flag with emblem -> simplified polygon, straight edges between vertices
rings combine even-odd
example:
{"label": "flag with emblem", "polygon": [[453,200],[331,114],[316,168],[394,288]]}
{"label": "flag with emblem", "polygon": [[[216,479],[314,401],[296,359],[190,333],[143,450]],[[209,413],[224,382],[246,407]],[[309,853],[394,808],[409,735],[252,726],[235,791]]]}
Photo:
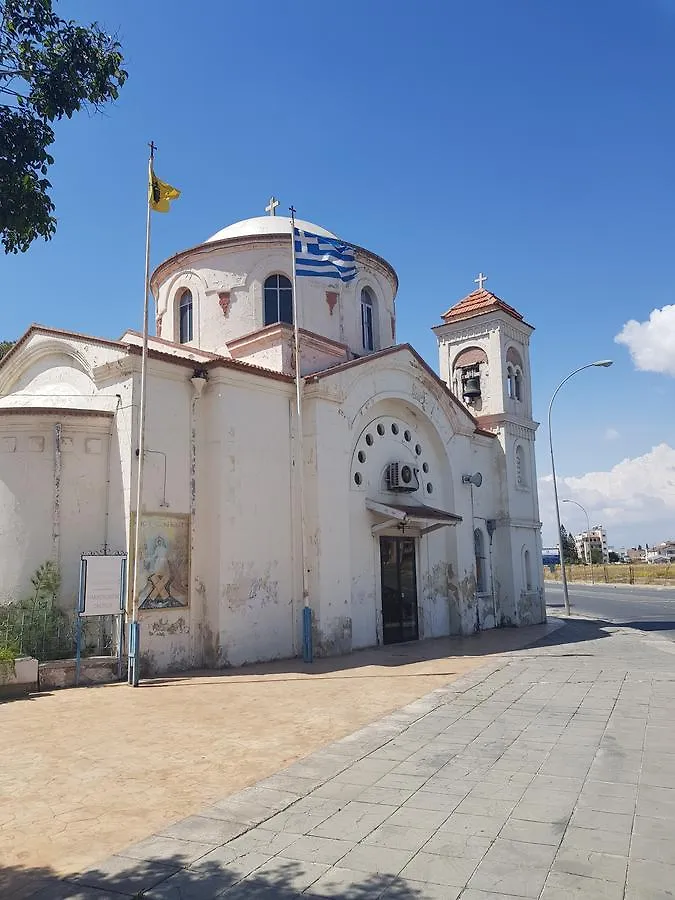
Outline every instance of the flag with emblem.
{"label": "flag with emblem", "polygon": [[168,212],[170,208],[170,202],[180,196],[180,191],[171,185],[160,180],[155,174],[152,165],[150,161],[149,172],[149,179],[148,192],[150,205],[153,210],[159,212]]}
{"label": "flag with emblem", "polygon": [[294,227],[294,240],[296,267],[295,273],[297,277],[306,276],[321,278],[337,279],[347,283],[356,277],[356,271],[354,247],[340,240],[311,233]]}

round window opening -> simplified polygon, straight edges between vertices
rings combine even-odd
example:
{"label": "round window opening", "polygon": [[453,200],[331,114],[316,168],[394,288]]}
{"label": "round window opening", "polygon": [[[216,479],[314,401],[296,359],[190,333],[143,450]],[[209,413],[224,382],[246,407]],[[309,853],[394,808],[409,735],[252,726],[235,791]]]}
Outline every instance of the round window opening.
{"label": "round window opening", "polygon": [[354,475],[354,481],[357,486],[360,486],[362,483],[362,477],[360,473],[356,472]]}
{"label": "round window opening", "polygon": [[427,462],[424,462],[422,466],[422,469],[425,474],[429,472],[429,466]]}
{"label": "round window opening", "polygon": [[411,439],[411,433],[409,430],[405,430],[404,433],[404,438],[408,443]]}
{"label": "round window opening", "polygon": [[366,459],[366,453],[362,450],[358,452],[358,461],[361,463],[365,463]]}
{"label": "round window opening", "polygon": [[420,444],[416,444],[415,447],[415,452],[417,456],[421,455],[422,451],[421,445]]}
{"label": "round window opening", "polygon": [[392,423],[391,428],[392,433],[396,436],[399,432],[399,427],[396,423]]}
{"label": "round window opening", "polygon": [[385,430],[384,425],[380,423],[380,424],[377,425],[377,432],[380,436],[384,436]]}
{"label": "round window opening", "polygon": [[433,491],[433,486],[429,481],[426,485],[426,490],[428,494],[431,494]]}
{"label": "round window opening", "polygon": [[367,433],[365,437],[366,444],[369,446],[372,446],[374,440],[372,434],[368,433]]}

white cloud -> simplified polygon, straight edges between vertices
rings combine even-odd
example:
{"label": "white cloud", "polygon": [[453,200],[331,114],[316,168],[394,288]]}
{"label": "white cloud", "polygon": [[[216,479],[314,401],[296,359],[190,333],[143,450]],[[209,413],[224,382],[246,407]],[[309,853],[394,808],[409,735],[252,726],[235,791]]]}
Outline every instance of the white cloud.
{"label": "white cloud", "polygon": [[667,305],[659,309],[653,309],[647,322],[628,321],[619,334],[615,337],[615,341],[628,347],[635,366],[639,370],[675,375],[675,305]]}
{"label": "white cloud", "polygon": [[619,432],[615,428],[610,427],[605,430],[605,440],[617,440],[620,436]]}
{"label": "white cloud", "polygon": [[[609,543],[617,545],[642,543],[675,538],[675,449],[663,442],[641,457],[625,459],[608,471],[558,478],[558,497],[575,500],[586,508],[593,524],[603,524],[607,529]],[[555,515],[551,475],[540,479],[540,500],[542,519],[544,523],[544,545],[555,543]],[[572,530],[581,530],[583,524],[581,511],[571,512],[562,505],[560,514]]]}

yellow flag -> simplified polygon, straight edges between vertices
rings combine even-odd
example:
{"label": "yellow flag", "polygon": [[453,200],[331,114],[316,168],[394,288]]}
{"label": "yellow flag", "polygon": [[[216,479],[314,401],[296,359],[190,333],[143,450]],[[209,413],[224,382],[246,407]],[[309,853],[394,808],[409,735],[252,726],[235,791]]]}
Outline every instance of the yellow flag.
{"label": "yellow flag", "polygon": [[161,212],[168,212],[170,208],[170,201],[180,197],[180,191],[172,186],[162,181],[155,175],[151,164],[149,170],[149,175],[148,194],[151,207],[154,211]]}

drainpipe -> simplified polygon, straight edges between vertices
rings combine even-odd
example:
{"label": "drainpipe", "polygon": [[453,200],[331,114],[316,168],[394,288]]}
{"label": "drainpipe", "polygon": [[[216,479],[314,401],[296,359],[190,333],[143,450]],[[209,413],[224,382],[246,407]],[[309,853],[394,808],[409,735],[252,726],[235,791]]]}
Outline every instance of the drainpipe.
{"label": "drainpipe", "polygon": [[[192,623],[193,644],[192,653],[194,661],[199,660],[199,664],[203,665],[204,647],[204,641],[203,634],[206,623],[206,602],[204,590],[195,591],[196,582],[194,560],[196,549],[197,477],[197,431],[198,403],[200,399],[208,377],[205,369],[195,369],[191,381],[193,392],[191,400],[190,421],[190,475],[189,479],[190,493],[190,602],[195,618],[199,616],[201,628],[196,628],[196,622]],[[196,608],[196,598],[198,594],[201,602],[201,608],[198,614]]]}
{"label": "drainpipe", "polygon": [[486,519],[486,526],[489,537],[489,555],[490,577],[492,599],[494,623],[495,623],[494,627],[497,628],[497,617],[496,598],[493,567],[493,538],[496,527],[496,521],[493,519]]}
{"label": "drainpipe", "polygon": [[104,539],[103,545],[104,555],[108,554],[109,532],[109,516],[111,469],[111,446],[116,417],[121,405],[121,394],[116,395],[117,400],[110,427],[107,445],[107,472],[105,498]]}
{"label": "drainpipe", "polygon": [[61,515],[60,511],[61,503],[62,454],[62,424],[58,421],[54,426],[54,456],[53,489],[52,534],[52,556],[56,565],[60,570],[60,545]]}

